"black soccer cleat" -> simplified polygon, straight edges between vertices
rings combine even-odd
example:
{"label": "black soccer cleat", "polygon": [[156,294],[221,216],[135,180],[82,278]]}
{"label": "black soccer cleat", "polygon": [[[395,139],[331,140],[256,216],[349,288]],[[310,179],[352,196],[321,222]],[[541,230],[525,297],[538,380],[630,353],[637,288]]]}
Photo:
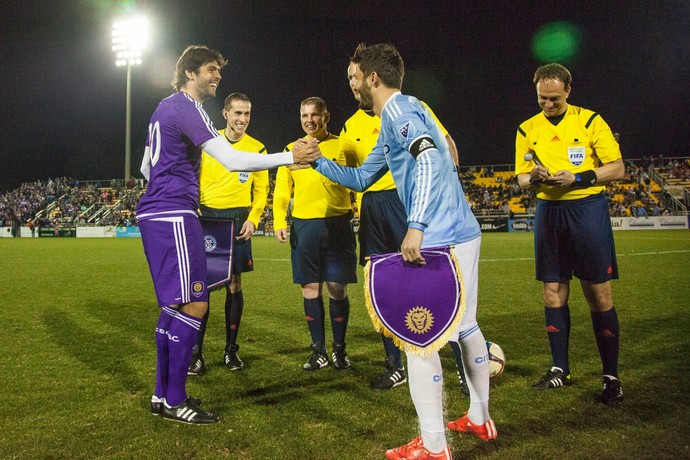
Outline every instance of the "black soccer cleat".
{"label": "black soccer cleat", "polygon": [[467,381],[464,370],[464,367],[458,367],[457,370],[458,379],[460,387],[460,389],[463,395],[467,397],[470,397],[470,393]]}
{"label": "black soccer cleat", "polygon": [[204,373],[206,369],[204,361],[203,356],[199,355],[197,356],[193,356],[187,374],[194,376]]}
{"label": "black soccer cleat", "polygon": [[303,366],[303,370],[308,371],[314,371],[323,368],[329,364],[328,357],[325,348],[319,343],[315,343],[311,345],[313,351],[307,362]]}
{"label": "black soccer cleat", "polygon": [[395,365],[395,359],[391,356],[385,359],[385,370],[381,376],[377,380],[372,383],[371,387],[374,389],[391,389],[404,384],[407,382],[404,366],[399,368]]}
{"label": "black soccer cleat", "polygon": [[208,424],[220,422],[220,418],[216,415],[199,408],[199,400],[194,398],[188,398],[187,400],[173,407],[168,407],[166,403],[163,405],[161,414],[163,418],[168,420],[191,424]]}
{"label": "black soccer cleat", "polygon": [[154,395],[151,400],[150,406],[152,415],[157,416],[161,415],[163,406],[165,402],[165,398],[158,398],[158,397]]}
{"label": "black soccer cleat", "polygon": [[192,356],[187,374],[195,376],[204,373],[206,369],[202,353],[200,352],[198,344],[195,344],[192,351]]}
{"label": "black soccer cleat", "polygon": [[349,369],[351,365],[347,353],[345,350],[345,344],[335,344],[334,342],[333,346],[332,359],[334,367],[339,370]]}
{"label": "black soccer cleat", "polygon": [[544,390],[573,385],[570,374],[565,375],[561,369],[553,366],[545,375],[532,384],[532,387],[539,390]]}
{"label": "black soccer cleat", "polygon": [[231,371],[240,370],[244,368],[244,364],[242,360],[238,357],[237,352],[239,349],[239,345],[235,344],[226,347],[224,355],[224,362],[226,367]]}
{"label": "black soccer cleat", "polygon": [[611,376],[606,375],[602,377],[602,379],[604,388],[602,394],[601,399],[604,404],[612,406],[615,406],[621,403],[623,399],[623,392],[620,381],[618,378]]}
{"label": "black soccer cleat", "polygon": [[[163,407],[165,403],[165,398],[159,398],[154,395],[151,400],[150,406],[152,415],[157,416],[162,414]],[[200,399],[190,397],[188,400],[192,401],[197,406],[201,404]]]}

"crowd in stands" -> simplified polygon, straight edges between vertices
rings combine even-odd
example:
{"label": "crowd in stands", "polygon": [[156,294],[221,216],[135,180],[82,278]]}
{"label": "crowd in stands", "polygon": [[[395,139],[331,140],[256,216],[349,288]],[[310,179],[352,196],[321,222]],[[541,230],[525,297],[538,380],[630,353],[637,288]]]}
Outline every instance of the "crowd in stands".
{"label": "crowd in stands", "polygon": [[690,182],[690,159],[671,159],[665,160],[662,155],[657,158],[651,157],[643,157],[640,163],[640,167],[645,170],[647,170],[651,167],[668,180],[684,182]]}
{"label": "crowd in stands", "polygon": [[13,221],[17,221],[23,224],[35,219],[38,212],[46,208],[57,199],[67,193],[74,183],[72,179],[63,176],[62,178],[50,179],[46,182],[40,181],[22,184],[18,189],[8,192],[0,196],[0,226],[8,225]]}
{"label": "crowd in stands", "polygon": [[[95,225],[117,225],[126,226],[135,225],[135,210],[141,192],[122,187],[118,188],[102,187],[96,182],[80,183],[71,178],[63,177],[42,181],[24,183],[17,189],[0,195],[0,226],[18,227],[26,224],[29,228],[95,224]],[[89,216],[97,217],[90,221]]]}
{"label": "crowd in stands", "polygon": [[[139,199],[145,189],[141,180],[115,181],[106,184],[96,181],[82,183],[66,176],[53,179],[22,184],[18,189],[0,195],[0,225],[15,228],[28,224],[30,228],[83,225],[116,226],[136,226],[135,210]],[[663,187],[673,183],[690,189],[690,159],[665,160],[661,157],[645,157],[641,160],[626,162],[626,179],[608,184],[605,192],[609,199],[611,216],[634,216],[638,217],[666,215],[672,212],[665,207],[667,191]],[[512,171],[496,171],[494,166],[461,168],[459,176],[472,209],[476,215],[499,215],[534,214],[535,202],[534,190],[521,190]],[[267,230],[271,230],[272,216],[272,198],[271,193],[263,218]]]}

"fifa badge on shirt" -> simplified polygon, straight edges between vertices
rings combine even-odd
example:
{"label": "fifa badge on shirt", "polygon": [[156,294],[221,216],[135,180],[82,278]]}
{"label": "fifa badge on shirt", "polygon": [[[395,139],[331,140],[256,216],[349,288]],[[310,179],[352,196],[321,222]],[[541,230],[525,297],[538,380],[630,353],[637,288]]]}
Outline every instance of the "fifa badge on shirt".
{"label": "fifa badge on shirt", "polygon": [[568,146],[568,156],[569,160],[574,166],[578,166],[582,164],[585,158],[585,146]]}

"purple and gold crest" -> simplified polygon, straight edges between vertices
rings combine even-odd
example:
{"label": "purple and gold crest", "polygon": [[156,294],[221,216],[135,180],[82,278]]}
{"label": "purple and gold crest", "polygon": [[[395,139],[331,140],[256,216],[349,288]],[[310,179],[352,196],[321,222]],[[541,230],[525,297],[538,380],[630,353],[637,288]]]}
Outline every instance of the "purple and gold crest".
{"label": "purple and gold crest", "polygon": [[192,295],[197,298],[199,298],[204,292],[204,282],[200,281],[196,281],[192,283],[191,288]]}
{"label": "purple and gold crest", "polygon": [[455,256],[449,247],[425,249],[421,251],[427,263],[420,266],[404,262],[401,253],[372,255],[364,270],[365,278],[365,295],[370,316],[376,330],[393,339],[397,346],[405,351],[421,355],[426,355],[437,351],[445,345],[461,320],[465,309],[465,298],[462,278]]}

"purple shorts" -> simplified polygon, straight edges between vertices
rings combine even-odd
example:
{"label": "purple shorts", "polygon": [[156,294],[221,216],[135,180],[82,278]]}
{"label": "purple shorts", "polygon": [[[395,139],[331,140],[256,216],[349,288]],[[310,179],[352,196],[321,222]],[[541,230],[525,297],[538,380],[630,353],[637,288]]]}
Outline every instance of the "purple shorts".
{"label": "purple shorts", "polygon": [[176,305],[182,305],[191,302],[208,301],[206,258],[203,236],[200,222],[196,216],[186,216],[162,217],[139,221],[139,226],[145,253],[147,258],[159,306]]}

